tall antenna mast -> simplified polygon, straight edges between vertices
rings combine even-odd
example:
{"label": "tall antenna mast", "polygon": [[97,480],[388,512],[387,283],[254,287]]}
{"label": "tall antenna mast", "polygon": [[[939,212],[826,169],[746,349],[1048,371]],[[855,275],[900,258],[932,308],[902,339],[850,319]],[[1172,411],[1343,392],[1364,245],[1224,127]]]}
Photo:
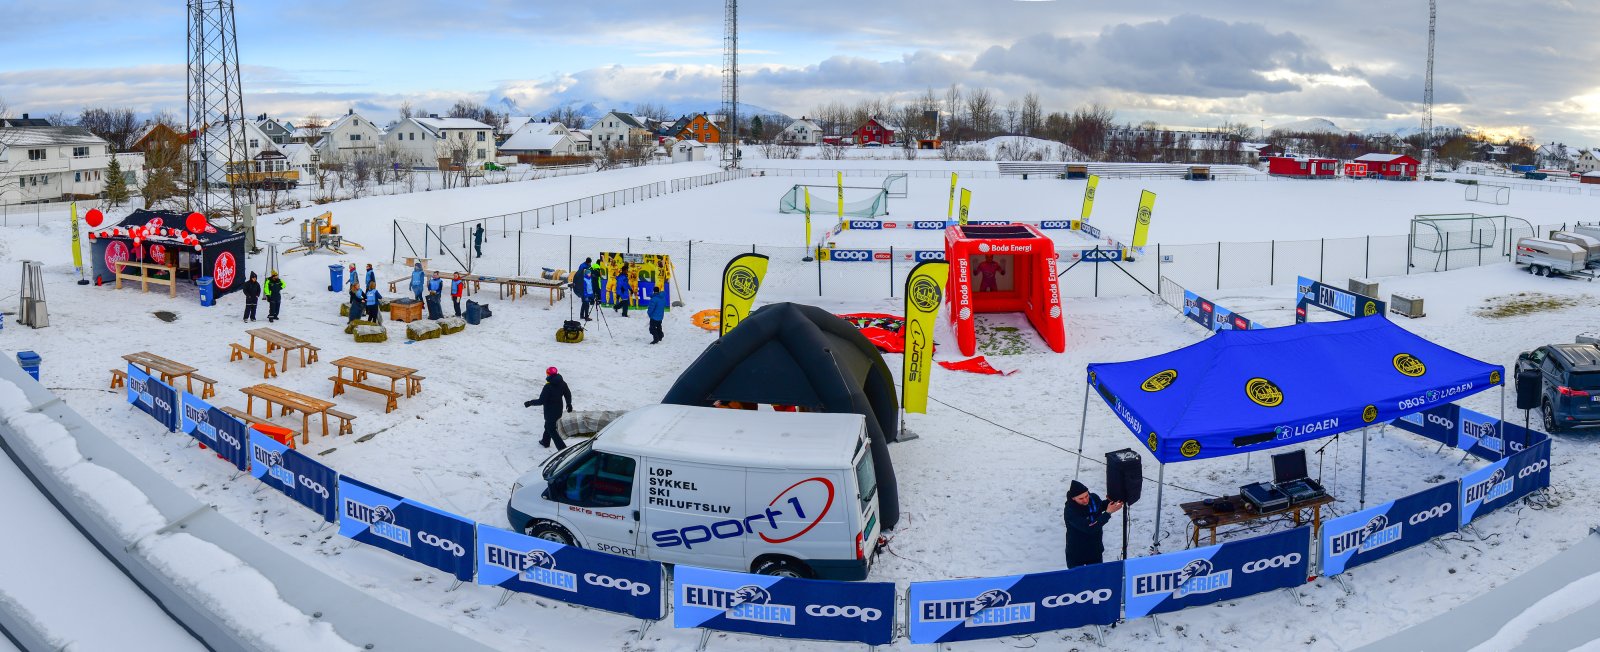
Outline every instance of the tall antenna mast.
{"label": "tall antenna mast", "polygon": [[722,147],[722,167],[726,169],[738,169],[740,163],[738,155],[739,135],[738,102],[738,71],[737,0],[725,0],[725,26],[723,74],[723,118],[725,122]]}
{"label": "tall antenna mast", "polygon": [[1434,155],[1432,150],[1433,142],[1434,78],[1436,17],[1437,13],[1437,0],[1429,0],[1430,13],[1429,18],[1428,43],[1428,54],[1425,78],[1424,105],[1424,113],[1422,125],[1423,145],[1423,171],[1431,171],[1431,165]]}
{"label": "tall antenna mast", "polygon": [[[230,162],[247,165],[248,154],[244,146],[244,119],[233,0],[188,0],[187,41],[188,45],[186,118],[188,131],[193,135],[190,145],[192,164],[190,191],[191,209],[209,215],[213,211],[229,209],[236,220],[240,210],[237,184],[229,184],[227,199],[213,198],[210,191],[213,184],[225,180]],[[219,162],[217,154],[224,155]]]}

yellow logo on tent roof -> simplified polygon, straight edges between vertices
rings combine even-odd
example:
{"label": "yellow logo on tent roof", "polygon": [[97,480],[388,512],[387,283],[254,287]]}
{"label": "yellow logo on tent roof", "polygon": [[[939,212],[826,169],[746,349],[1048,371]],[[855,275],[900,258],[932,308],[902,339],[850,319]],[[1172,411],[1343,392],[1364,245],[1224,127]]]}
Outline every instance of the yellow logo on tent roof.
{"label": "yellow logo on tent roof", "polygon": [[1158,392],[1172,385],[1178,377],[1178,372],[1174,369],[1168,369],[1156,373],[1144,381],[1141,386],[1141,389],[1147,392]]}
{"label": "yellow logo on tent roof", "polygon": [[1275,407],[1282,404],[1284,397],[1282,390],[1273,382],[1264,378],[1256,377],[1247,381],[1245,388],[1247,396],[1251,401],[1264,407]]}
{"label": "yellow logo on tent roof", "polygon": [[1408,353],[1401,353],[1394,356],[1392,362],[1395,369],[1404,375],[1411,377],[1420,377],[1426,373],[1426,366],[1421,360]]}

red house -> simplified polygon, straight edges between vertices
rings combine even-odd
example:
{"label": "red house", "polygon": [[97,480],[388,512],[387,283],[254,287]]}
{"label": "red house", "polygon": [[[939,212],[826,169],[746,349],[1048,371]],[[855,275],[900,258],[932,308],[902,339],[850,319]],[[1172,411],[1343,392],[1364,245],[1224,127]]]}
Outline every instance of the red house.
{"label": "red house", "polygon": [[1369,178],[1375,177],[1394,180],[1414,180],[1418,177],[1419,161],[1407,155],[1395,154],[1367,154],[1352,160],[1355,162],[1367,164]]}
{"label": "red house", "polygon": [[873,117],[853,132],[856,144],[863,145],[870,143],[878,143],[884,145],[892,145],[895,141],[895,137],[898,127],[887,122],[880,118]]}
{"label": "red house", "polygon": [[1270,175],[1298,178],[1319,179],[1336,179],[1338,162],[1334,159],[1307,157],[1296,158],[1288,157],[1275,157],[1268,160],[1268,171]]}

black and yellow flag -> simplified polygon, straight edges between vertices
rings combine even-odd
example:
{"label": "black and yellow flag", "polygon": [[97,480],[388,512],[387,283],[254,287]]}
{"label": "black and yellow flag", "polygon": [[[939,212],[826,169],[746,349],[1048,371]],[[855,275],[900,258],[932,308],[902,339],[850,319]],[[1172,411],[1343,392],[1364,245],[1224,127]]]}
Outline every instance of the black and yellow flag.
{"label": "black and yellow flag", "polygon": [[968,223],[971,199],[971,191],[963,187],[960,191],[960,203],[958,217],[958,224],[965,225]]}
{"label": "black and yellow flag", "polygon": [[734,257],[725,267],[722,286],[722,301],[719,336],[724,335],[737,326],[748,315],[766,273],[769,261],[767,256],[754,253],[747,253]]}
{"label": "black and yellow flag", "polygon": [[1090,175],[1088,178],[1082,204],[1080,219],[1083,222],[1088,222],[1091,216],[1095,197],[1099,181],[1098,175]]}
{"label": "black and yellow flag", "polygon": [[902,408],[909,413],[926,413],[929,383],[933,360],[936,317],[944,298],[945,286],[949,272],[949,263],[942,261],[925,261],[918,264],[911,272],[906,281],[905,292],[905,345],[902,374]]}
{"label": "black and yellow flag", "polygon": [[1145,246],[1156,197],[1155,193],[1145,190],[1141,193],[1141,198],[1136,215],[1136,222],[1134,227],[1131,246],[1137,248]]}

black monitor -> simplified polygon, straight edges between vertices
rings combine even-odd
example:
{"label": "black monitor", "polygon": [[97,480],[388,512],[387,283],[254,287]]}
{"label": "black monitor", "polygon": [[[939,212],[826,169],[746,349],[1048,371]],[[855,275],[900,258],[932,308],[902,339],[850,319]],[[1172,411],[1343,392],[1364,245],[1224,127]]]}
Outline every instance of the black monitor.
{"label": "black monitor", "polygon": [[1290,452],[1272,455],[1272,461],[1274,476],[1274,482],[1279,484],[1307,478],[1307,456],[1304,448]]}

